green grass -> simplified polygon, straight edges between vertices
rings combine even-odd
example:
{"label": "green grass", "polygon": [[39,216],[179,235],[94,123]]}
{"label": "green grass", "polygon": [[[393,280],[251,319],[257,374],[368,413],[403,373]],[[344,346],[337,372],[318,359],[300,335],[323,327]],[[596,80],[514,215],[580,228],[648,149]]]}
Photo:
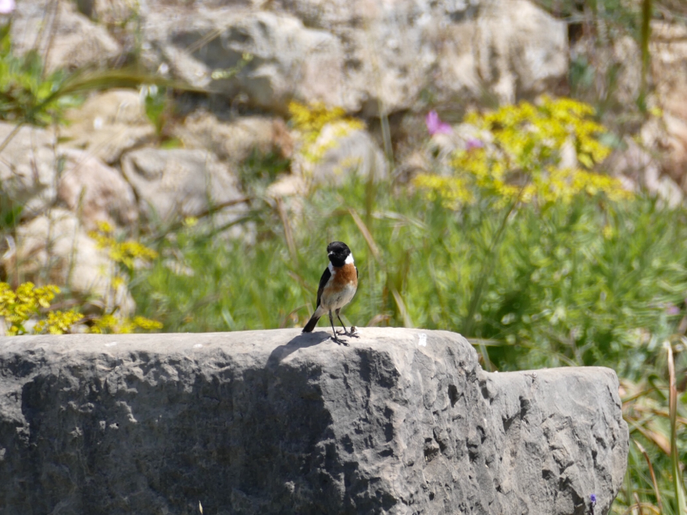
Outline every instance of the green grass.
{"label": "green grass", "polygon": [[[372,212],[366,213],[364,184],[351,184],[339,190],[319,190],[303,203],[302,212],[290,214],[287,230],[277,208],[266,203],[254,210],[254,244],[206,233],[202,226],[186,228],[158,245],[164,257],[133,286],[141,313],[163,320],[167,330],[203,331],[298,325],[306,320],[313,305],[318,279],[327,262],[325,248],[328,241],[340,238],[352,247],[361,276],[357,298],[345,311],[349,319],[360,326],[382,318],[390,325],[407,325],[462,331],[471,326],[466,336],[493,340],[490,356],[502,368],[567,364],[611,364],[628,377],[638,378],[654,349],[641,345],[641,330],[650,329],[657,339],[668,337],[678,317],[670,308],[682,304],[687,284],[687,226],[684,212],[664,210],[653,200],[641,198],[621,204],[582,196],[569,205],[560,204],[539,208],[525,205],[511,214],[495,254],[492,272],[485,279],[481,302],[471,325],[466,319],[473,292],[491,257],[490,245],[506,211],[486,202],[456,212],[426,201],[422,195],[407,190],[395,195],[385,185],[378,188]],[[170,260],[192,274],[174,273]],[[234,321],[232,328],[226,324],[227,311]],[[291,251],[285,233],[292,234]],[[629,349],[637,355],[627,362]]]}

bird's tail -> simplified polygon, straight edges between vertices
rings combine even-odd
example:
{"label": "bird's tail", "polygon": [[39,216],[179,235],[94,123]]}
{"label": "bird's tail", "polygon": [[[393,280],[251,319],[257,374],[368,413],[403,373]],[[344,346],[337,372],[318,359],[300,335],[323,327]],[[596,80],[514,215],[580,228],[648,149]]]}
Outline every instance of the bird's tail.
{"label": "bird's tail", "polygon": [[306,325],[303,330],[303,332],[312,332],[319,320],[321,318],[315,312],[311,318]]}

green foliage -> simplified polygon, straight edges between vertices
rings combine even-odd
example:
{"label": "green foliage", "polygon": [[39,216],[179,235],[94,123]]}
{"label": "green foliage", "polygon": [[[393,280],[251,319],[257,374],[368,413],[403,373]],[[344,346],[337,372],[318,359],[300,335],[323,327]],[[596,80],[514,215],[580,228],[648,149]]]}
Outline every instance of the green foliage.
{"label": "green foliage", "polygon": [[15,56],[11,50],[10,32],[11,24],[0,26],[0,120],[4,120],[39,125],[47,125],[60,118],[66,108],[75,104],[75,98],[69,95],[61,96],[54,95],[55,91],[61,87],[67,77],[63,71],[56,71],[46,75],[41,57],[33,50],[22,56]]}
{"label": "green foliage", "polygon": [[[656,353],[657,363],[644,371],[643,378],[637,383],[621,379],[621,390],[624,394],[623,414],[630,428],[631,444],[625,485],[614,505],[614,513],[627,513],[631,509],[640,507],[648,512],[666,515],[683,515],[687,513],[683,468],[687,458],[687,433],[684,429],[687,424],[687,395],[684,391],[684,372],[687,368],[687,354],[684,350],[684,338],[674,337],[663,343],[662,352]],[[678,383],[681,379],[683,392],[678,392]]]}
{"label": "green foliage", "polygon": [[[376,194],[369,232],[375,239],[367,241],[361,228],[366,184],[353,182],[341,190],[321,189],[304,203],[302,215],[290,217],[288,230],[275,207],[265,213],[256,243],[208,237],[193,226],[162,242],[159,250],[164,259],[145,272],[149,281],[139,282],[134,290],[143,313],[164,321],[169,330],[216,330],[228,327],[221,312],[231,313],[232,330],[299,325],[309,317],[319,276],[327,260],[322,247],[331,239],[348,241],[361,271],[361,287],[357,298],[346,310],[347,316],[361,325],[381,319],[394,326],[410,321],[415,326],[463,331],[472,289],[483,270],[481,264],[489,259],[490,245],[503,213],[483,204],[466,209],[459,215],[443,208],[440,202],[428,204],[421,194],[407,191],[395,196],[391,190],[381,186]],[[471,337],[490,339],[490,358],[502,369],[575,364],[609,364],[628,377],[639,377],[655,349],[642,344],[646,327],[667,329],[666,320],[675,320],[666,307],[680,305],[686,284],[687,242],[683,213],[661,209],[655,201],[643,197],[620,204],[599,198],[593,203],[581,197],[569,204],[554,204],[543,210],[524,205],[507,225],[484,296]],[[294,234],[293,251],[286,242],[286,232]],[[393,289],[399,291],[400,299],[394,298]]]}
{"label": "green foliage", "polygon": [[164,88],[158,88],[154,84],[146,88],[145,103],[145,111],[148,118],[154,125],[158,136],[161,134],[165,123],[164,114],[168,107],[168,103],[167,94]]}
{"label": "green foliage", "polygon": [[[42,57],[35,51],[30,51],[21,57],[13,53],[10,35],[10,24],[0,26],[0,119],[22,124],[47,125],[51,123],[60,123],[66,109],[80,104],[82,94],[109,88],[137,88],[146,84],[150,91],[156,91],[146,102],[147,112],[160,132],[164,119],[165,101],[164,88],[172,88],[189,91],[202,91],[197,88],[164,79],[134,67],[123,69],[106,69],[102,70],[87,68],[68,73],[63,70],[46,73]],[[1,149],[4,142],[0,142]]]}
{"label": "green foliage", "polygon": [[22,205],[12,200],[6,192],[0,190],[0,235],[2,235],[3,231],[10,230],[16,227],[20,218],[23,209]]}
{"label": "green foliage", "polygon": [[239,168],[239,179],[243,189],[249,196],[254,198],[262,196],[266,188],[275,181],[279,174],[289,172],[290,162],[289,158],[284,158],[281,154],[275,151],[262,152],[255,148]]}

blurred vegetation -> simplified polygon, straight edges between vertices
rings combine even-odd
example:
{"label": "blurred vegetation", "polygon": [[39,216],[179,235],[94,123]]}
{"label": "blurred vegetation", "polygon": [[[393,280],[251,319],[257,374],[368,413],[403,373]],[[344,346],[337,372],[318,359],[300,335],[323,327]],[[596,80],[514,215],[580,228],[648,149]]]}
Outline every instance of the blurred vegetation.
{"label": "blurred vegetation", "polygon": [[[95,240],[99,248],[106,250],[111,260],[110,283],[110,290],[107,294],[108,299],[103,299],[104,311],[101,315],[84,315],[81,304],[85,300],[73,299],[68,289],[64,292],[57,286],[50,284],[38,288],[31,282],[23,282],[15,288],[5,282],[0,282],[0,323],[4,323],[4,332],[10,336],[28,334],[61,334],[73,332],[108,333],[130,333],[139,330],[160,330],[164,327],[160,322],[140,316],[129,317],[123,316],[118,312],[120,308],[116,303],[118,289],[131,281],[136,270],[158,257],[156,252],[134,240],[119,240],[115,237],[114,228],[104,222],[100,222],[97,230],[89,234]],[[63,311],[55,308],[56,297],[63,293],[57,304],[76,303],[76,307]]]}
{"label": "blurred vegetation", "polygon": [[[70,331],[80,327],[93,332],[124,332],[138,330],[195,331],[236,330],[302,326],[314,309],[317,281],[326,263],[325,244],[337,238],[349,243],[360,271],[360,287],[353,303],[345,309],[344,317],[355,325],[413,326],[462,332],[476,344],[486,369],[510,370],[571,365],[611,366],[620,376],[623,409],[632,437],[628,472],[612,513],[685,514],[683,466],[687,461],[687,351],[687,224],[685,207],[672,208],[641,193],[630,195],[617,181],[599,173],[611,148],[599,118],[613,106],[635,112],[635,108],[612,102],[613,69],[600,83],[594,65],[579,55],[571,66],[571,93],[597,107],[567,99],[545,99],[467,116],[481,137],[451,158],[451,175],[423,174],[408,183],[390,181],[382,184],[352,176],[340,187],[314,187],[306,198],[280,201],[265,196],[266,186],[289,168],[290,161],[274,153],[254,153],[239,168],[243,190],[251,197],[250,211],[236,223],[245,237],[228,237],[211,224],[188,218],[175,231],[155,230],[143,242],[115,236],[113,228],[103,225],[92,236],[112,259],[114,286],[127,283],[137,303],[138,317],[121,320],[113,308],[97,318],[53,309],[58,287],[0,283],[0,314],[12,334]],[[7,27],[0,32],[0,119],[42,125],[60,122],[65,108],[79,101],[79,95],[99,89],[150,84],[145,108],[163,144],[169,110],[168,82],[126,70],[45,73],[37,55],[13,56]],[[648,18],[670,14],[687,19],[687,10],[676,0],[539,0],[541,4],[602,46],[618,34],[631,34],[647,60]],[[341,132],[364,127],[364,123],[335,109],[293,103],[290,108],[292,127],[301,134],[301,153],[306,162],[315,163],[329,147],[317,146],[318,136],[327,124],[339,124]],[[0,210],[0,234],[11,233],[21,215],[21,206]],[[576,165],[561,167],[563,149],[573,149]],[[646,84],[635,106],[641,115]]]}
{"label": "blurred vegetation", "polygon": [[69,95],[60,96],[54,94],[65,82],[67,74],[60,70],[46,75],[42,58],[37,52],[32,51],[22,56],[18,56],[13,53],[10,36],[11,24],[0,25],[0,120],[4,120],[39,125],[47,125],[61,116],[66,108],[74,105],[76,99]]}

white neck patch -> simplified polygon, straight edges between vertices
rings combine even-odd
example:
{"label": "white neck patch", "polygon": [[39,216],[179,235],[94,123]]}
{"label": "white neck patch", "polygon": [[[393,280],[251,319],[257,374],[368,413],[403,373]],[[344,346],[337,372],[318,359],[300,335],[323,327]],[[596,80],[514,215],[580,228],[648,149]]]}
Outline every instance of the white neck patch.
{"label": "white neck patch", "polygon": [[352,264],[354,263],[354,259],[352,254],[353,253],[349,254],[345,260],[345,264]]}

